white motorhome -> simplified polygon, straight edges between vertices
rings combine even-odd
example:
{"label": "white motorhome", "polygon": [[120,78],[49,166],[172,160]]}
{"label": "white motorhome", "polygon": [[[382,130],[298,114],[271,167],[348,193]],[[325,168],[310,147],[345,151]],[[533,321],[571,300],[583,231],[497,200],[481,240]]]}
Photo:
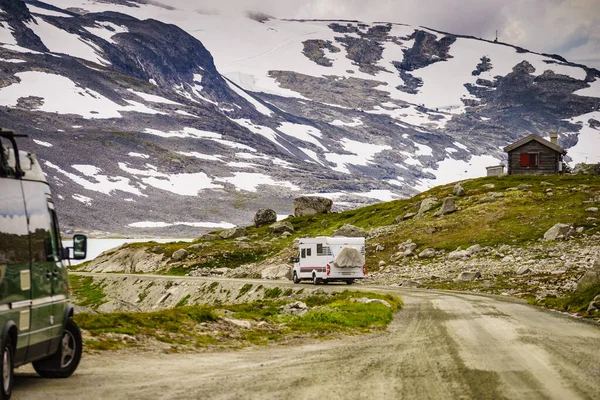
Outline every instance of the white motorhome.
{"label": "white motorhome", "polygon": [[300,239],[298,256],[290,259],[294,263],[293,278],[294,283],[298,283],[302,280],[311,280],[315,284],[333,282],[345,282],[350,285],[357,279],[362,279],[366,276],[365,253],[365,239],[361,237],[321,237]]}

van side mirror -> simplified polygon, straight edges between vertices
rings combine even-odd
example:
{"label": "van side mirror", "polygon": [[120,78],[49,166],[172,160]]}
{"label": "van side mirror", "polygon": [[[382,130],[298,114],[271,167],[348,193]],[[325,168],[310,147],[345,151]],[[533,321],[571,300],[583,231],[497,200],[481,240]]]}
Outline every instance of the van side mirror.
{"label": "van side mirror", "polygon": [[78,234],[73,236],[73,257],[68,257],[76,260],[82,260],[86,258],[87,252],[87,237],[84,235]]}
{"label": "van side mirror", "polygon": [[292,263],[298,263],[300,261],[298,257],[290,257],[289,262]]}

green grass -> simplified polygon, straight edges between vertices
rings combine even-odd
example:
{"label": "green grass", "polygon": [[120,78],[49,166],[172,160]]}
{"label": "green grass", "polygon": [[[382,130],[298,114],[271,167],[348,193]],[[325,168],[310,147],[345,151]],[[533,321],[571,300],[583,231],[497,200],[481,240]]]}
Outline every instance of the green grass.
{"label": "green grass", "polygon": [[246,284],[240,288],[239,292],[236,298],[237,299],[238,299],[248,293],[253,286],[252,284]]}
{"label": "green grass", "polygon": [[101,282],[96,282],[95,284],[93,277],[82,277],[73,275],[69,277],[69,282],[72,288],[73,293],[78,300],[77,304],[81,306],[96,308],[105,302],[105,294]]}
{"label": "green grass", "polygon": [[[312,309],[304,316],[285,315],[281,313],[280,307],[290,302],[281,300],[264,300],[245,304],[202,306],[181,306],[168,310],[140,313],[125,312],[92,314],[84,313],[75,315],[75,320],[81,328],[90,332],[92,338],[86,341],[86,346],[91,349],[100,350],[111,350],[125,346],[135,346],[112,337],[108,338],[104,335],[110,333],[152,338],[176,346],[188,347],[261,345],[299,337],[333,337],[337,334],[355,334],[383,329],[392,321],[394,311],[402,307],[402,300],[396,296],[371,293],[360,293],[346,291],[329,295],[310,296],[305,300]],[[242,329],[232,332],[228,329],[222,329],[216,334],[218,324],[202,328],[203,324],[216,324],[222,311],[226,309],[233,318],[257,322],[264,321],[268,323],[260,325],[254,324],[252,329]],[[392,307],[374,303],[365,305],[352,300],[361,297],[385,299]]]}
{"label": "green grass", "polygon": [[600,284],[596,284],[581,292],[577,291],[574,292],[565,297],[557,298],[546,298],[539,302],[532,300],[533,304],[539,305],[563,311],[579,314],[583,316],[589,316],[587,309],[590,303],[594,298],[595,296],[600,295]]}

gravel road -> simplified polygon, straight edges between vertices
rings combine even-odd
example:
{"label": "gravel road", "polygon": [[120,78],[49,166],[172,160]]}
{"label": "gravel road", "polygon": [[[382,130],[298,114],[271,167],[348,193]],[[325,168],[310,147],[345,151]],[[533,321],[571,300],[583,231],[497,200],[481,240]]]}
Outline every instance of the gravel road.
{"label": "gravel road", "polygon": [[[106,353],[84,356],[77,372],[67,380],[50,380],[39,378],[28,365],[17,370],[14,399],[174,399],[413,399],[591,399],[600,397],[600,327],[559,314],[538,309],[522,303],[493,297],[447,292],[395,289],[405,302],[405,308],[399,312],[387,331],[369,336],[299,345],[274,346],[196,354],[126,353]],[[370,287],[374,291],[390,291],[390,289]]]}

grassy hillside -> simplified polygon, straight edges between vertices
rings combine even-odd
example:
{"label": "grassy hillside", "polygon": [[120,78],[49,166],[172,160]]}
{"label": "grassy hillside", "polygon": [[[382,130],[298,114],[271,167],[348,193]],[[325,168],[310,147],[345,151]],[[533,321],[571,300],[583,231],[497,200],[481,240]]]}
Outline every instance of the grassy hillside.
{"label": "grassy hillside", "polygon": [[[157,245],[153,242],[129,244],[129,248],[145,247],[169,257],[177,250],[185,247],[192,256],[184,261],[170,263],[163,272],[167,274],[182,275],[195,268],[206,267],[210,268],[221,267],[235,268],[244,264],[261,261],[279,254],[284,256],[293,254],[292,243],[295,238],[323,235],[327,236],[345,224],[351,224],[369,230],[375,228],[388,227],[377,238],[376,242],[386,248],[381,252],[367,251],[367,269],[376,269],[378,260],[390,258],[397,244],[410,239],[424,247],[447,250],[478,244],[482,246],[493,246],[503,244],[521,244],[541,238],[545,232],[556,223],[572,223],[577,227],[581,227],[589,234],[599,232],[600,228],[592,213],[586,211],[589,207],[600,206],[600,176],[577,175],[573,176],[513,176],[480,178],[462,182],[467,196],[456,197],[458,212],[439,217],[433,215],[444,198],[452,194],[454,184],[435,187],[412,198],[377,204],[349,211],[322,215],[288,218],[294,227],[294,233],[286,238],[270,236],[268,226],[258,227],[248,226],[248,246],[243,246],[235,239],[211,241],[210,247],[189,249],[190,243],[184,242]],[[396,223],[397,218],[411,212],[417,212],[421,201],[427,197],[436,197],[439,204],[421,218],[413,218]],[[502,196],[494,199],[490,197],[490,193],[498,193]]]}

